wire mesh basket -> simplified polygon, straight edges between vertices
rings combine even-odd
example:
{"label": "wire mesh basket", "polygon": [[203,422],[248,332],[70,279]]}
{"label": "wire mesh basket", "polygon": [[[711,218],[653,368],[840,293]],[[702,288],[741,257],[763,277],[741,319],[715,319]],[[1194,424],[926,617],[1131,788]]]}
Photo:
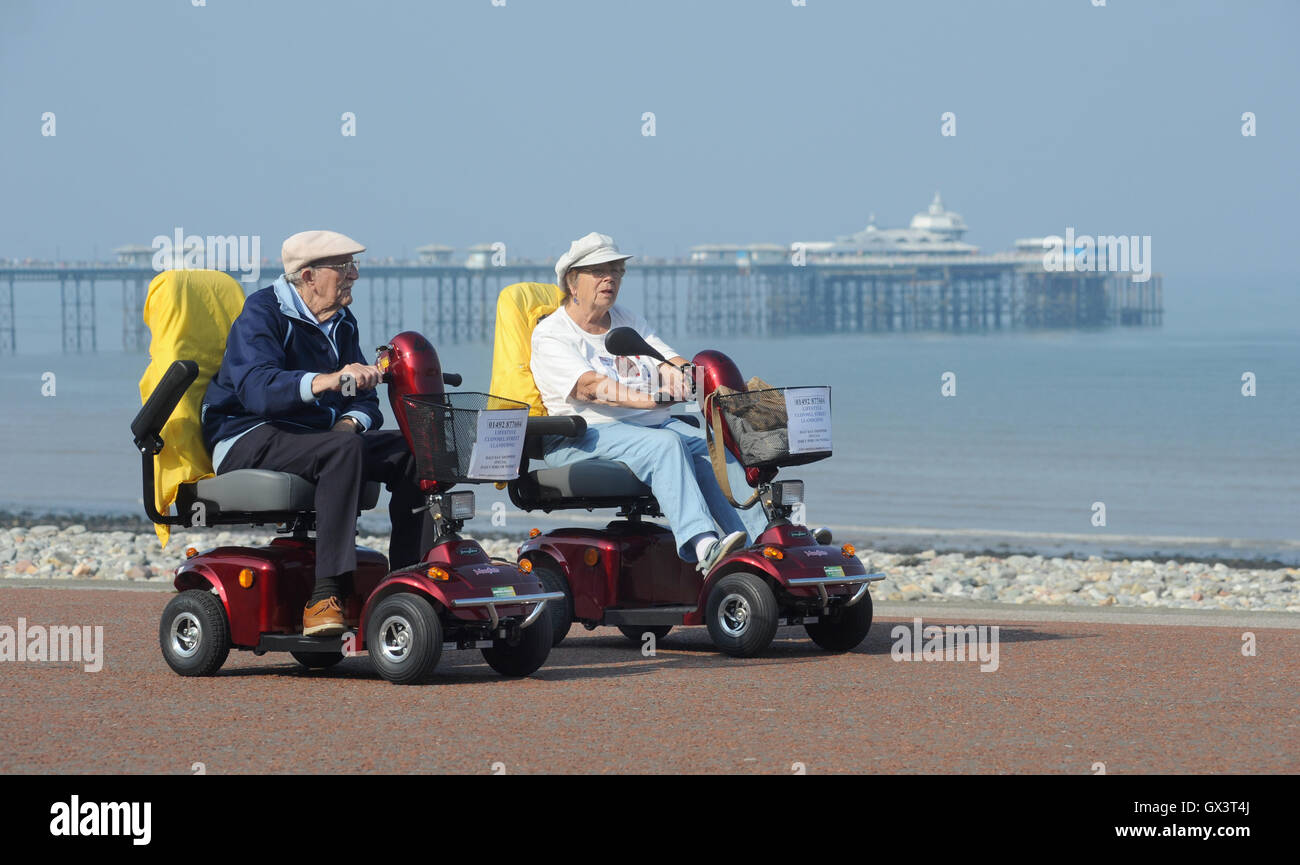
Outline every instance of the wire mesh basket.
{"label": "wire mesh basket", "polygon": [[777,387],[744,391],[729,391],[722,387],[713,395],[712,402],[736,447],[734,453],[745,468],[796,466],[831,457],[830,387]]}
{"label": "wire mesh basket", "polygon": [[[403,397],[418,473],[421,479],[447,484],[478,480],[492,481],[512,479],[517,476],[529,408],[526,403],[477,392],[458,392],[439,395],[408,395]],[[480,443],[480,431],[486,431],[488,439]]]}

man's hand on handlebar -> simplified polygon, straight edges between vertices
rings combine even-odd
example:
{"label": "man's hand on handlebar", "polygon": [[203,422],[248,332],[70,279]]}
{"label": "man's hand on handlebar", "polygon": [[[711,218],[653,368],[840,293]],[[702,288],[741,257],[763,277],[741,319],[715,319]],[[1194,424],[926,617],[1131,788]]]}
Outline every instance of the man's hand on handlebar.
{"label": "man's hand on handlebar", "polygon": [[374,389],[382,380],[383,374],[377,366],[353,363],[347,365],[337,372],[318,374],[312,381],[312,392],[314,396],[330,391],[342,391],[344,376],[351,376],[357,391]]}

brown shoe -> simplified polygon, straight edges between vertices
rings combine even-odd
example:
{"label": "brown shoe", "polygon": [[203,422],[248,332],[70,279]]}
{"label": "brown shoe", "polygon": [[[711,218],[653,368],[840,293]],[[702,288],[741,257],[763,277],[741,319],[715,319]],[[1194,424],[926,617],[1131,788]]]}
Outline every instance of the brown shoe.
{"label": "brown shoe", "polygon": [[303,622],[303,636],[333,636],[343,633],[345,628],[341,609],[337,597],[331,597],[304,607]]}

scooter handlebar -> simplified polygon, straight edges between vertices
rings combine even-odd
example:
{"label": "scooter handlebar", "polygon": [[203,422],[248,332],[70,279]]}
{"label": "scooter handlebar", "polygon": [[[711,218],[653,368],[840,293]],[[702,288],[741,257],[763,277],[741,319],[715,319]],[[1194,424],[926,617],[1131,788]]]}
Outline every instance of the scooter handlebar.
{"label": "scooter handlebar", "polygon": [[459,387],[462,383],[463,380],[461,374],[449,373],[443,373],[442,376],[444,384],[453,387]]}
{"label": "scooter handlebar", "polygon": [[533,416],[528,418],[526,430],[526,435],[530,436],[541,435],[559,435],[569,437],[577,437],[585,433],[587,426],[585,419],[578,416]]}

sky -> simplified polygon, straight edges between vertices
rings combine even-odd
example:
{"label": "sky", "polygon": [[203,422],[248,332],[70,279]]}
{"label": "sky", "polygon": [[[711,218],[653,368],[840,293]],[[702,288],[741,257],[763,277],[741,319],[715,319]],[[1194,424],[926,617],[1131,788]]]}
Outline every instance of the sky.
{"label": "sky", "polygon": [[[1166,289],[1280,300],[1300,292],[1293,242],[1300,198],[1298,93],[1300,2],[1148,2],[1083,0],[883,2],[760,0],[503,0],[347,3],[330,0],[126,0],[116,3],[4,0],[0,22],[0,258],[110,258],[112,248],[175,233],[261,236],[264,254],[274,259],[284,236],[309,228],[333,227],[367,244],[370,256],[413,256],[418,245],[505,242],[510,259],[553,257],[588,230],[612,234],[625,250],[644,256],[683,256],[693,244],[816,241],[860,230],[873,212],[882,228],[903,225],[938,192],[972,229],[965,239],[990,252],[1009,248],[1016,238],[1064,233],[1150,235],[1154,269],[1165,275]],[[942,135],[943,113],[955,114],[955,135]],[[1254,113],[1255,136],[1242,135],[1244,112]]]}

